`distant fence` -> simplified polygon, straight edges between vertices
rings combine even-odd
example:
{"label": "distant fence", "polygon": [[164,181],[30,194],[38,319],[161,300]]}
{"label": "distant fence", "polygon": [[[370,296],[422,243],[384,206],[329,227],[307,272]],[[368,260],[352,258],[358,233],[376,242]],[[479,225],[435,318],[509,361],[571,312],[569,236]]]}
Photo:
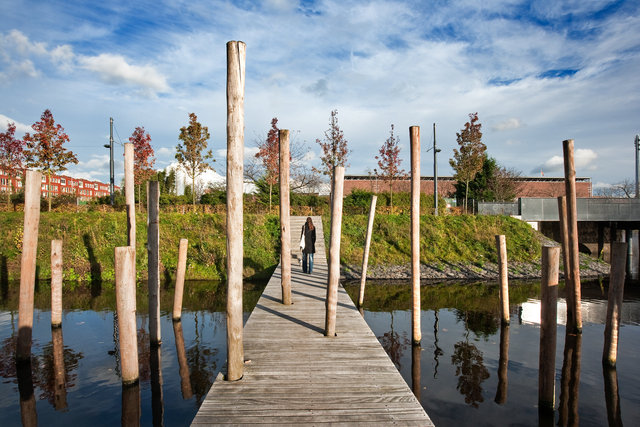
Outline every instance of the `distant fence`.
{"label": "distant fence", "polygon": [[519,202],[478,202],[477,207],[477,213],[481,215],[519,215]]}

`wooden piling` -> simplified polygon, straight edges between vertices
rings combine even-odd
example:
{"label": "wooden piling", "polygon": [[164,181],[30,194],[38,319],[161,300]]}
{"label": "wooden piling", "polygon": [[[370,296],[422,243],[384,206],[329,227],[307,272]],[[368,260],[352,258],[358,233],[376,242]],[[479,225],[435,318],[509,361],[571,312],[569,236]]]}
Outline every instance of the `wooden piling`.
{"label": "wooden piling", "polygon": [[131,247],[115,247],[115,272],[116,304],[118,320],[119,341],[121,373],[123,385],[137,384],[139,376],[136,317],[136,288],[135,265],[135,250]]}
{"label": "wooden piling", "polygon": [[503,404],[507,401],[508,381],[509,340],[510,340],[509,324],[502,323],[500,330],[500,344],[498,370],[498,384],[494,401],[498,404]]}
{"label": "wooden piling", "polygon": [[124,143],[124,170],[125,192],[125,199],[127,214],[127,226],[128,236],[127,245],[132,246],[135,250],[136,244],[136,226],[135,203],[134,174],[134,148],[133,143]]}
{"label": "wooden piling", "polygon": [[60,327],[62,322],[62,281],[63,277],[62,260],[62,240],[52,240],[51,243],[51,327],[56,328]]}
{"label": "wooden piling", "polygon": [[411,126],[409,130],[410,134],[411,158],[411,272],[412,294],[412,341],[415,346],[421,342],[421,328],[420,319],[421,311],[420,288],[420,181],[420,130],[419,126]]}
{"label": "wooden piling", "polygon": [[334,169],[332,195],[331,225],[330,244],[330,259],[326,300],[325,336],[333,338],[336,334],[336,321],[338,290],[340,271],[340,258],[341,230],[343,203],[343,189],[345,168],[337,165]]}
{"label": "wooden piling", "polygon": [[57,411],[67,408],[66,391],[66,374],[64,358],[64,349],[62,328],[58,327],[51,330],[52,336],[53,358],[54,378],[54,406]]}
{"label": "wooden piling", "polygon": [[501,320],[502,324],[509,324],[510,320],[509,305],[508,272],[507,248],[506,243],[506,239],[504,235],[495,235],[498,256],[500,287],[499,293],[501,308]]}
{"label": "wooden piling", "polygon": [[160,284],[159,261],[159,185],[158,181],[147,181],[147,241],[148,263],[148,291],[149,313],[149,337],[151,346],[158,346],[161,342],[160,313]]}
{"label": "wooden piling", "polygon": [[188,245],[188,239],[180,239],[179,245],[178,260],[176,275],[176,279],[174,295],[173,313],[172,317],[174,321],[181,319],[181,315],[186,268],[187,253]]}
{"label": "wooden piling", "polygon": [[611,247],[611,267],[608,296],[607,313],[604,337],[603,364],[610,367],[615,367],[617,360],[617,351],[623,299],[625,276],[627,257],[627,244],[622,242],[614,242]]}
{"label": "wooden piling", "polygon": [[358,304],[358,308],[363,306],[367,270],[369,253],[372,234],[372,230],[374,221],[375,212],[377,200],[377,196],[373,195],[372,197],[368,219],[368,224],[367,228],[364,252],[363,256],[362,269],[359,297]]}
{"label": "wooden piling", "polygon": [[193,395],[190,379],[189,367],[188,365],[185,346],[181,321],[174,321],[173,326],[176,350],[179,366],[179,373],[181,380],[181,391],[183,399],[186,400],[190,399]]}
{"label": "wooden piling", "polygon": [[540,340],[539,369],[539,410],[553,412],[555,404],[555,362],[557,327],[557,304],[559,259],[559,247],[544,246],[542,253],[541,311]]}
{"label": "wooden piling", "polygon": [[572,274],[571,263],[569,253],[569,240],[567,216],[567,211],[566,196],[558,197],[558,204],[559,220],[562,249],[562,256],[564,268],[564,279],[566,296],[567,318],[566,324],[572,332],[575,328],[575,311],[568,308],[574,307],[574,295],[572,281]]}
{"label": "wooden piling", "polygon": [[570,139],[563,141],[564,164],[567,213],[567,218],[569,258],[571,273],[571,278],[572,306],[567,308],[567,312],[573,311],[575,323],[572,325],[566,324],[572,333],[582,333],[581,298],[581,286],[579,262],[578,230],[577,227],[577,204],[576,197],[574,157],[574,141]]}
{"label": "wooden piling", "polygon": [[291,232],[290,228],[289,171],[290,160],[289,139],[289,130],[279,129],[279,167],[280,213],[281,245],[281,275],[282,303],[289,306],[292,302],[291,295]]}
{"label": "wooden piling", "polygon": [[40,201],[42,173],[27,169],[26,173],[23,234],[21,264],[19,305],[18,334],[16,353],[17,361],[30,361],[33,322],[35,277],[39,221],[40,217]]}
{"label": "wooden piling", "polygon": [[228,273],[227,312],[227,380],[234,381],[242,378],[244,371],[243,329],[242,293],[243,285],[243,162],[244,138],[244,103],[246,44],[239,41],[229,41],[227,45],[227,224],[227,269]]}

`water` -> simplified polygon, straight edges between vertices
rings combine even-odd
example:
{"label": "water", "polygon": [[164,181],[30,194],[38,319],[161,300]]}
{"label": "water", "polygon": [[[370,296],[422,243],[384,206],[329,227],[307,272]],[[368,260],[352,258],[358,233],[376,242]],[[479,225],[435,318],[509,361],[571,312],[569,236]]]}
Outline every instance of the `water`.
{"label": "water", "polygon": [[[174,323],[171,318],[173,299],[172,291],[165,289],[161,294],[161,324],[162,344],[157,351],[149,348],[147,298],[140,285],[137,296],[138,310],[137,316],[140,380],[138,387],[122,388],[118,361],[117,323],[114,319],[115,298],[112,286],[80,288],[64,293],[62,329],[50,329],[50,292],[47,284],[40,284],[36,292],[31,365],[17,372],[14,361],[17,324],[18,284],[11,284],[3,290],[0,308],[0,426],[17,426],[37,420],[39,425],[56,426],[84,425],[105,426],[133,423],[139,418],[141,425],[189,425],[216,376],[226,361],[225,285],[213,282],[186,282],[181,322]],[[255,304],[265,285],[246,283],[244,292],[245,320]]]}
{"label": "water", "polygon": [[[602,370],[603,339],[607,289],[598,283],[583,283],[583,331],[581,342],[570,342],[568,347],[578,358],[573,360],[573,377],[569,366],[562,382],[565,344],[565,317],[564,292],[560,292],[556,357],[556,410],[551,419],[538,419],[539,312],[539,283],[511,284],[510,291],[512,304],[510,328],[500,328],[497,286],[484,284],[454,284],[422,286],[421,347],[412,348],[411,341],[410,285],[368,282],[363,316],[436,425],[483,426],[555,425],[560,420],[574,420],[582,426],[606,426],[612,417],[619,416],[624,425],[640,425],[640,384],[636,381],[640,374],[640,293],[629,286],[626,290],[619,341],[617,370]],[[508,369],[499,376],[501,336],[508,341]],[[346,284],[346,288],[353,299],[357,299],[359,284]],[[615,410],[615,396],[619,399],[619,412]],[[576,386],[567,380],[580,378]]]}

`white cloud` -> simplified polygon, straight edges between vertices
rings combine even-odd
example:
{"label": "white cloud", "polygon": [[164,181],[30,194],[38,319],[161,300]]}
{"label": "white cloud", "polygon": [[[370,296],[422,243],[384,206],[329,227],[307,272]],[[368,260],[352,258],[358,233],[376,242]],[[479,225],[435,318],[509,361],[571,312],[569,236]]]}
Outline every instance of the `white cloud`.
{"label": "white cloud", "polygon": [[[580,169],[589,169],[593,167],[593,163],[598,157],[594,151],[590,149],[576,149],[574,153],[574,165],[577,172]],[[564,157],[556,155],[550,158],[539,167],[533,169],[531,173],[539,172],[541,169],[545,172],[560,172],[564,170]]]}
{"label": "white cloud", "polygon": [[160,147],[156,152],[159,156],[171,156],[175,155],[175,148]]}
{"label": "white cloud", "polygon": [[79,63],[85,68],[98,74],[102,80],[110,84],[130,84],[141,87],[149,94],[155,94],[158,92],[166,92],[169,88],[165,77],[161,74],[152,66],[148,65],[144,66],[130,65],[123,56],[106,53],[96,56],[91,57],[87,56],[79,58]]}
{"label": "white cloud", "polygon": [[0,114],[0,129],[7,130],[9,123],[14,123],[16,127],[16,137],[19,137],[19,134],[23,134],[29,132],[33,132],[33,128],[29,125],[23,124],[4,115]]}
{"label": "white cloud", "polygon": [[498,131],[502,131],[507,130],[518,129],[522,127],[523,125],[519,119],[517,118],[510,118],[494,125],[491,130]]}

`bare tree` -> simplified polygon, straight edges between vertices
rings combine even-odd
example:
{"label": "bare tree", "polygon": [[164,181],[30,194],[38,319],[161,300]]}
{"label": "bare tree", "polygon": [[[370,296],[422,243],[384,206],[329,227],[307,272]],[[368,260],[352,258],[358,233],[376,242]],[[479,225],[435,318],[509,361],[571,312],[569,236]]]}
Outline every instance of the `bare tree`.
{"label": "bare tree", "polygon": [[603,187],[599,188],[595,191],[595,195],[608,198],[635,198],[635,181],[629,178],[627,178],[622,181],[615,183],[608,187]]}
{"label": "bare tree", "polygon": [[496,201],[513,201],[520,192],[523,183],[520,181],[521,177],[521,172],[513,168],[507,168],[500,166],[493,171],[493,175],[489,181],[489,189],[493,194]]}

